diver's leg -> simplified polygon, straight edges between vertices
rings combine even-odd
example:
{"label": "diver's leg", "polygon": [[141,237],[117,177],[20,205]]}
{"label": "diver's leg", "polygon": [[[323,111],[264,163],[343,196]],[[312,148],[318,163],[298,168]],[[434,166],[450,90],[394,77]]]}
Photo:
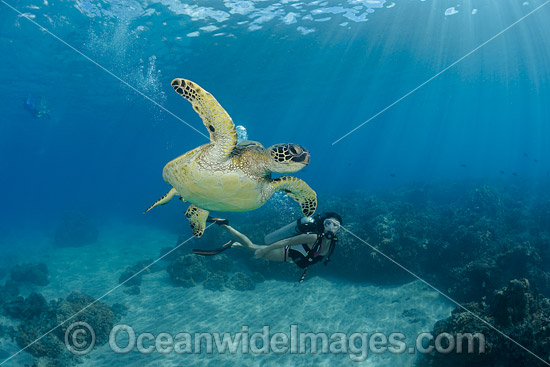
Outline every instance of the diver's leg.
{"label": "diver's leg", "polygon": [[252,243],[249,238],[232,227],[228,225],[222,224],[221,226],[227,231],[235,238],[237,242],[232,245],[235,247],[242,247],[248,250],[253,252],[262,247],[262,246],[257,245]]}
{"label": "diver's leg", "polygon": [[[254,252],[259,249],[265,248],[265,245],[258,245],[251,242],[249,238],[232,227],[228,225],[221,225],[224,229],[228,231],[237,241],[230,246],[235,247],[241,247],[249,251]],[[276,261],[285,261],[285,248],[278,248],[266,252],[266,253],[260,257],[267,260]]]}
{"label": "diver's leg", "polygon": [[[285,261],[285,253],[286,249],[284,248],[276,248],[278,249],[274,249],[267,252],[262,256],[260,258],[272,261]],[[260,247],[264,247],[262,246],[257,246]]]}
{"label": "diver's leg", "polygon": [[[259,258],[272,261],[287,261],[285,254],[285,248],[277,248],[275,249],[269,250],[260,256],[255,257]],[[240,247],[248,250],[248,251],[256,253],[257,250],[267,247],[268,246],[262,245],[258,245],[252,244],[252,247],[248,247],[238,242],[233,242],[230,248]]]}

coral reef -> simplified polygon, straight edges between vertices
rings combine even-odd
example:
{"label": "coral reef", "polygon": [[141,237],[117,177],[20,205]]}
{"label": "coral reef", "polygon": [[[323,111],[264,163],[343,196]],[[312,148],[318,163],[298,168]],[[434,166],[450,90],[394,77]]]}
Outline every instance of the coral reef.
{"label": "coral reef", "polygon": [[37,264],[25,264],[17,265],[11,269],[11,279],[17,282],[27,282],[41,286],[49,285],[48,274],[48,270],[47,266],[43,263],[39,263]]}
{"label": "coral reef", "polygon": [[204,288],[211,290],[222,291],[228,289],[243,291],[251,290],[255,289],[255,283],[263,281],[263,276],[243,269],[242,267],[231,260],[224,254],[209,258],[200,257],[192,254],[188,254],[177,258],[171,261],[167,267],[167,271],[173,283],[178,286],[187,287],[193,287],[202,284]]}
{"label": "coral reef", "polygon": [[24,297],[20,296],[15,297],[9,301],[4,304],[4,309],[7,314],[12,317],[18,319],[25,320],[29,319],[31,320],[35,318],[40,316],[43,312],[47,310],[48,306],[46,301],[42,295],[34,292],[33,292],[25,299]]}
{"label": "coral reef", "polygon": [[[73,291],[66,298],[57,304],[56,311],[56,318],[58,323],[63,322],[79,312],[81,312],[70,321],[72,322],[83,321],[89,323],[95,331],[97,345],[101,345],[108,341],[109,334],[117,317],[110,307],[101,302],[92,303],[97,301],[92,297],[86,295],[78,291]],[[65,324],[62,328],[64,333],[68,325]]]}
{"label": "coral reef", "polygon": [[241,291],[249,291],[255,289],[255,283],[250,276],[242,272],[238,272],[231,275],[227,281],[226,285],[230,289]]}
{"label": "coral reef", "polygon": [[477,219],[484,217],[495,218],[501,218],[504,212],[504,205],[498,191],[493,187],[485,185],[484,186],[476,188],[472,191],[467,199],[466,208],[469,212],[469,216],[473,216]]}
{"label": "coral reef", "polygon": [[370,196],[360,193],[318,198],[332,211],[340,212],[343,216],[346,228],[353,234],[342,232],[328,272],[348,280],[370,282],[378,284],[400,284],[415,278],[387,259],[381,252],[438,287],[449,292],[452,297],[463,302],[477,300],[506,285],[509,279],[528,278],[533,286],[550,297],[550,216],[545,217],[549,209],[539,203],[549,203],[543,194],[535,192],[526,195],[524,190],[499,189],[485,185],[478,186],[450,185],[406,187],[391,193],[385,192]]}
{"label": "coral reef", "polygon": [[97,240],[99,233],[99,229],[91,218],[83,213],[74,211],[72,211],[64,214],[60,222],[55,231],[54,237],[55,239],[55,244],[60,247],[79,247],[95,243]]}
{"label": "coral reef", "polygon": [[124,305],[119,303],[115,303],[110,307],[113,312],[115,315],[117,320],[122,317],[127,315],[127,313],[129,310],[129,308],[128,307]]}
{"label": "coral reef", "polygon": [[4,306],[9,303],[16,298],[19,294],[19,287],[18,285],[15,281],[11,280],[6,281],[6,282],[4,286],[0,286],[0,311],[4,310]]}
{"label": "coral reef", "polygon": [[162,270],[161,266],[155,263],[153,259],[147,259],[149,260],[140,261],[131,266],[128,266],[119,277],[119,284],[124,284],[127,288],[124,292],[130,295],[140,295],[140,286],[142,282],[143,276],[149,274]]}
{"label": "coral reef", "polygon": [[128,266],[125,270],[119,277],[119,284],[123,284],[128,287],[139,287],[142,282],[143,272],[139,272],[144,268],[138,268],[134,266]]}
{"label": "coral reef", "polygon": [[[26,347],[26,351],[37,358],[36,366],[71,366],[78,362],[75,356],[68,351],[64,344],[64,338],[65,332],[71,323],[80,321],[88,323],[95,330],[96,342],[97,347],[107,342],[110,331],[115,323],[127,309],[121,305],[115,305],[112,309],[101,302],[95,302],[94,298],[73,290],[65,299],[46,301],[42,295],[33,292],[26,298],[15,296],[3,304],[4,311],[14,318],[21,320],[21,324],[12,334],[20,349]],[[72,321],[57,327],[67,319]],[[79,311],[78,315],[74,316]],[[41,336],[40,340],[36,341]]]}
{"label": "coral reef", "polygon": [[141,292],[140,287],[136,285],[137,286],[132,286],[125,289],[124,292],[125,293],[129,295],[139,295]]}
{"label": "coral reef", "polygon": [[[13,326],[8,326],[1,324],[0,325],[0,349],[1,351],[2,340],[5,336],[6,339],[11,338],[9,339],[14,339],[16,334],[16,331]],[[0,359],[1,361],[1,357]]]}
{"label": "coral reef", "polygon": [[206,280],[208,272],[204,265],[204,259],[194,255],[185,255],[174,260],[167,266],[167,271],[173,283],[178,286],[189,288],[201,283]]}
{"label": "coral reef", "polygon": [[[508,286],[496,291],[486,301],[467,303],[465,307],[546,361],[550,359],[550,300],[532,290],[529,283],[526,279],[514,279],[509,282]],[[484,335],[485,343],[485,352],[480,354],[479,343],[475,344],[474,353],[460,353],[440,354],[435,352],[422,358],[419,362],[420,366],[438,367],[449,366],[458,367],[465,366],[502,367],[533,366],[540,362],[515,344],[465,310],[457,307],[449,318],[437,322],[434,327],[433,334],[447,333],[454,335],[461,333],[480,333]]]}
{"label": "coral reef", "polygon": [[220,272],[213,272],[215,273],[210,273],[204,281],[202,286],[206,289],[218,291],[223,291],[225,287],[224,286],[227,281],[228,277],[227,274]]}
{"label": "coral reef", "polygon": [[545,233],[550,233],[550,198],[546,197],[539,200],[536,200],[531,209],[531,217],[535,219],[535,223],[538,227],[542,228]]}

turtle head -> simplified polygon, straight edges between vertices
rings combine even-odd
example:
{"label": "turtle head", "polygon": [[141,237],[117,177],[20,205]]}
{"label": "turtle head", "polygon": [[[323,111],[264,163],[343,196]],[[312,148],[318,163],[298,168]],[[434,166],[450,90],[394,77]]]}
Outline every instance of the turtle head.
{"label": "turtle head", "polygon": [[277,144],[267,148],[267,152],[270,156],[269,169],[274,172],[281,173],[290,173],[298,171],[309,164],[310,156],[310,152],[300,145],[291,143],[285,143],[283,144]]}

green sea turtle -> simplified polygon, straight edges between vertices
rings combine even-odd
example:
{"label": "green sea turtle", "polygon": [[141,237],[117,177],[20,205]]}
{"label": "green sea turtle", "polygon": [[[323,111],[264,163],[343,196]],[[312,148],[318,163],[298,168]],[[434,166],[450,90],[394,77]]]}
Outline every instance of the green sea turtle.
{"label": "green sea turtle", "polygon": [[304,216],[310,216],[314,214],[317,204],[316,194],[303,180],[289,176],[271,178],[271,172],[284,173],[296,172],[309,164],[310,154],[308,150],[294,143],[276,144],[266,149],[260,143],[252,141],[237,142],[236,128],[230,116],[212,95],[195,83],[178,77],[171,84],[177,93],[189,101],[202,119],[210,135],[210,143],[198,147],[167,163],[163,170],[163,178],[173,188],[144,212],[149,212],[154,206],[166,204],[175,196],[179,196],[182,201],[191,203],[185,214],[188,219],[195,237],[201,237],[205,229],[209,211],[236,212],[250,211],[260,207],[277,191],[282,191],[300,204]]}

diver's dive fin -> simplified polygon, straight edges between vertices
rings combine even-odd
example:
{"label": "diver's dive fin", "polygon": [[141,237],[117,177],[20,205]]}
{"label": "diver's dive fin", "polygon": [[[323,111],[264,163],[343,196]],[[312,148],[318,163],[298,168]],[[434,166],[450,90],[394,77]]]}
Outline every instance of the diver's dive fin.
{"label": "diver's dive fin", "polygon": [[197,255],[207,256],[211,256],[216,255],[222,252],[231,248],[231,245],[230,245],[232,241],[229,241],[221,247],[216,249],[210,250],[193,249],[193,253]]}
{"label": "diver's dive fin", "polygon": [[219,225],[229,225],[229,223],[227,219],[218,218],[209,216],[208,217],[206,221],[208,223],[215,223]]}

